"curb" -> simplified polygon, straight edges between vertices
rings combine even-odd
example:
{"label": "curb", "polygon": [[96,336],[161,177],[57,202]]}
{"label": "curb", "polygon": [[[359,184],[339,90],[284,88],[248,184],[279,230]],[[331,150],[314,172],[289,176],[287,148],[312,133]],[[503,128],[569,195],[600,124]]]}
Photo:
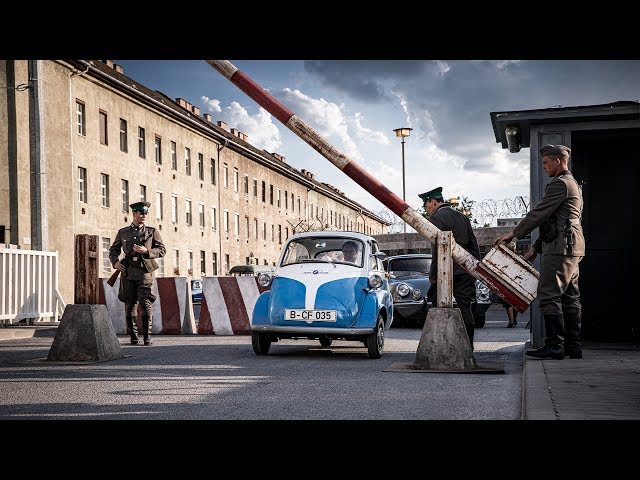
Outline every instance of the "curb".
{"label": "curb", "polygon": [[524,354],[531,347],[530,342],[526,342],[523,351],[523,367],[521,420],[557,420],[558,418],[554,408],[549,385],[544,367],[544,360],[536,359],[531,359]]}

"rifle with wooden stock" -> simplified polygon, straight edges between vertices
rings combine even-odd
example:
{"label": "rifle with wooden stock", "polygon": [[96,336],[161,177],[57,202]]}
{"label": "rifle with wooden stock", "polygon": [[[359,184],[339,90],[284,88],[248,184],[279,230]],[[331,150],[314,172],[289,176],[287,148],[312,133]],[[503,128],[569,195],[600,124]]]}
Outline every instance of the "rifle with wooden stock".
{"label": "rifle with wooden stock", "polygon": [[[108,280],[107,283],[109,286],[113,287],[120,273],[123,273],[123,278],[126,277],[126,272],[122,272],[117,269],[115,271]],[[126,267],[128,267],[128,262],[132,259],[134,255],[142,255],[137,253],[133,249],[119,262]],[[144,243],[140,243],[139,245],[144,245]]]}

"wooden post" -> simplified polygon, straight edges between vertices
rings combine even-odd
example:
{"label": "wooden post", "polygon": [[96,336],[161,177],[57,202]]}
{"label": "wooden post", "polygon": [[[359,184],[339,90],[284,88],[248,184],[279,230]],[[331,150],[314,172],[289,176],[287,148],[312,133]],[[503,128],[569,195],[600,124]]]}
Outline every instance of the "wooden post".
{"label": "wooden post", "polygon": [[98,235],[79,234],[75,236],[75,281],[74,304],[98,304]]}
{"label": "wooden post", "polygon": [[452,249],[455,241],[451,231],[439,231],[437,235],[437,308],[451,308],[453,305],[452,279],[453,275],[453,264]]}

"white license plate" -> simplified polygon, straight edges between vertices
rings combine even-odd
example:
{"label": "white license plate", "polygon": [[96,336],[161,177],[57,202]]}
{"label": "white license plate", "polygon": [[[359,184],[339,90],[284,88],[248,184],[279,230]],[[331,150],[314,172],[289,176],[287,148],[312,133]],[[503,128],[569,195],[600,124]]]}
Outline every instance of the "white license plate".
{"label": "white license plate", "polygon": [[285,320],[313,322],[314,321],[335,322],[337,319],[337,312],[334,310],[314,310],[292,309],[285,309]]}

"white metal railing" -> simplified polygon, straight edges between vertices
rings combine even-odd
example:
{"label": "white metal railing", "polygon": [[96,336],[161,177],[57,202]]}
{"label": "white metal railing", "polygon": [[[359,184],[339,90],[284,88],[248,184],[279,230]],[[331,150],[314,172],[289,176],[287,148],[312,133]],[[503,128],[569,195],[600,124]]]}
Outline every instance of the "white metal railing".
{"label": "white metal railing", "polygon": [[0,325],[10,325],[23,319],[30,319],[28,323],[45,324],[57,324],[65,308],[65,304],[58,290],[58,251],[50,252],[4,248],[0,245]]}

